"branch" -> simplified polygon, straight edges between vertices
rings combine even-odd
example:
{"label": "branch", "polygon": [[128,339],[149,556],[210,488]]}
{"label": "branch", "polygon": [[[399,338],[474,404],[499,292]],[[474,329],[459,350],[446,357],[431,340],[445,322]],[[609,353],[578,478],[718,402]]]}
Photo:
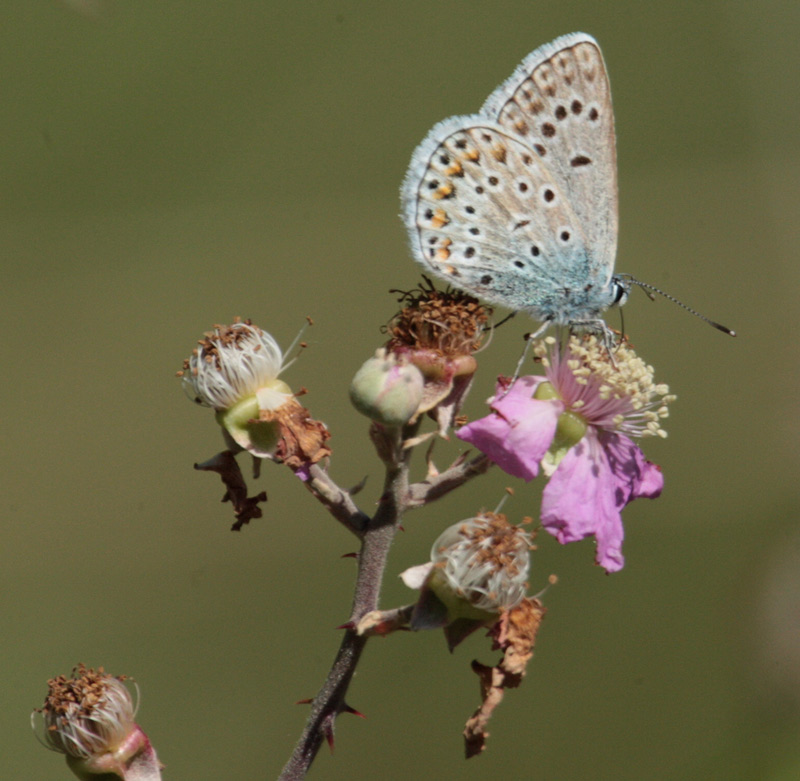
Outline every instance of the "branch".
{"label": "branch", "polygon": [[458,460],[448,469],[438,475],[431,475],[424,480],[410,485],[406,499],[406,507],[409,509],[423,506],[430,502],[443,496],[464,484],[475,477],[485,473],[492,464],[488,457],[482,454],[468,461]]}
{"label": "branch", "polygon": [[[307,484],[309,488],[333,515],[361,538],[362,544],[358,559],[359,565],[350,620],[335,660],[325,682],[311,704],[311,711],[302,735],[280,776],[278,781],[297,781],[305,777],[325,739],[333,747],[336,716],[343,712],[355,712],[344,700],[368,636],[357,634],[355,628],[364,615],[378,608],[379,595],[389,551],[398,529],[409,490],[408,477],[411,449],[393,448],[394,458],[388,455],[392,449],[387,447],[382,455],[386,464],[383,492],[375,515],[370,520],[355,507],[349,494],[336,486],[324,471],[315,466],[311,467]],[[418,426],[405,427],[403,440],[414,435]]]}
{"label": "branch", "polygon": [[369,516],[358,508],[349,492],[341,488],[319,464],[313,464],[308,469],[308,478],[304,480],[305,485],[312,494],[332,515],[337,520],[356,536],[362,539],[365,530],[370,521]]}

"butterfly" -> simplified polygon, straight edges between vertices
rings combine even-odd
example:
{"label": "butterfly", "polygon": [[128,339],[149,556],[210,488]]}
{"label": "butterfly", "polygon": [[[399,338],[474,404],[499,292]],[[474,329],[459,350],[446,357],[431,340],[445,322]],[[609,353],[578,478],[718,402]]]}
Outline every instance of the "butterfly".
{"label": "butterfly", "polygon": [[633,284],[662,295],[730,336],[734,331],[705,317],[663,291],[626,274],[614,274],[618,229],[618,194],[614,118],[607,71],[598,43],[589,34],[572,32],[534,50],[489,97],[478,114],[452,117],[436,124],[414,153],[400,193],[414,259],[435,275],[490,302],[529,313],[544,324],[531,338],[541,335],[550,324],[586,327],[601,332],[607,344],[613,343],[613,333],[600,317],[607,307],[624,304]]}
{"label": "butterfly", "polygon": [[526,57],[510,78],[493,91],[478,114],[452,117],[437,124],[414,152],[401,192],[404,216],[414,258],[436,276],[489,302],[527,312],[544,325],[585,325],[608,331],[600,316],[607,307],[625,302],[631,285],[626,276],[613,275],[618,231],[618,197],[614,120],[607,72],[599,46],[589,34],[572,33],[540,47]]}

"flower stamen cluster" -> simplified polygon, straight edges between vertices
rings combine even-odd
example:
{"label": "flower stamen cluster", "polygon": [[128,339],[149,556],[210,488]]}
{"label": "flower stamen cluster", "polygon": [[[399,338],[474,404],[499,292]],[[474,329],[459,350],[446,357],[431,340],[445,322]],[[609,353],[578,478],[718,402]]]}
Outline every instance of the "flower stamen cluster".
{"label": "flower stamen cluster", "polygon": [[444,579],[454,594],[470,603],[473,607],[489,612],[512,608],[522,600],[526,593],[529,564],[530,536],[519,527],[509,523],[504,515],[486,512],[448,528],[436,541],[432,547],[431,556],[436,579]]}
{"label": "flower stamen cluster", "polygon": [[106,674],[101,667],[96,671],[81,664],[73,670],[71,679],[61,675],[48,681],[48,693],[42,710],[46,727],[44,736],[49,748],[76,758],[86,759],[116,750],[124,741],[134,726],[135,711],[128,688],[122,683],[124,676],[116,677]]}
{"label": "flower stamen cluster", "polygon": [[189,395],[199,404],[219,410],[229,409],[243,398],[260,391],[262,395],[271,390],[282,395],[291,393],[289,387],[277,378],[283,367],[283,354],[274,338],[247,320],[241,321],[237,319],[230,325],[216,325],[213,331],[206,333],[189,359],[184,360],[182,376],[184,387]]}
{"label": "flower stamen cluster", "polygon": [[667,437],[660,422],[668,416],[668,405],[677,398],[670,394],[668,385],[654,383],[654,369],[640,358],[624,343],[619,345],[612,357],[603,342],[593,335],[576,336],[572,335],[563,352],[555,349],[556,340],[551,336],[537,342],[532,350],[545,368],[549,384],[558,389],[558,395],[567,409],[581,416],[588,424],[607,431],[618,431],[633,437],[654,436]]}

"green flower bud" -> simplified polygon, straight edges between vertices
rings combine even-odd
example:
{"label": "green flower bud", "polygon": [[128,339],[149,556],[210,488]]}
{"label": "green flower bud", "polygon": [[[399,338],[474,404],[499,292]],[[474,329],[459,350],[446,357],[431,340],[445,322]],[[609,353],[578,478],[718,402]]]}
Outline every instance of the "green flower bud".
{"label": "green flower bud", "polygon": [[385,349],[379,349],[374,357],[366,361],[357,372],[352,380],[349,393],[351,401],[356,409],[367,417],[389,427],[399,427],[408,423],[416,414],[423,396],[424,380],[419,369],[407,362],[387,353]]}

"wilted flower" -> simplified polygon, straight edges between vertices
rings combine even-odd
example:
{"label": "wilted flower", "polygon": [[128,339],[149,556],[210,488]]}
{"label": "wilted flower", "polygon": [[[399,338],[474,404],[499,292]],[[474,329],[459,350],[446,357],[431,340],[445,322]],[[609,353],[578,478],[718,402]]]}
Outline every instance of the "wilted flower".
{"label": "wilted flower", "polygon": [[518,378],[510,388],[506,380],[499,381],[494,398],[489,401],[493,413],[460,429],[457,436],[479,448],[507,473],[530,481],[542,469],[550,479],[543,493],[541,517],[543,526],[563,544],[594,535],[597,542],[597,562],[609,572],[621,569],[624,563],[621,548],[624,535],[620,510],[636,497],[657,498],[664,484],[660,468],[648,461],[630,438],[649,435],[666,436],[660,422],[667,416],[667,404],[674,400],[666,385],[656,385],[653,380],[653,371],[624,344],[618,347],[611,358],[604,344],[591,335],[580,338],[572,336],[562,353],[551,336],[539,342],[534,349],[546,371],[546,377],[528,376]]}
{"label": "wilted flower", "polygon": [[44,716],[44,741],[48,748],[66,755],[68,765],[80,779],[91,775],[112,773],[124,779],[136,779],[140,781],[154,781],[161,778],[160,767],[156,754],[146,735],[135,722],[135,711],[128,688],[122,682],[125,677],[114,677],[105,673],[101,668],[96,671],[81,664],[73,670],[72,677],[58,676],[48,682],[49,691],[43,707],[37,711]]}
{"label": "wilted flower", "polygon": [[437,291],[428,279],[418,290],[403,294],[404,307],[392,321],[388,329],[391,337],[386,346],[388,352],[416,366],[422,373],[424,380],[423,395],[417,409],[417,414],[428,413],[438,424],[439,433],[443,436],[452,424],[468,391],[478,364],[473,355],[481,346],[490,312],[476,299],[459,291]]}
{"label": "wilted flower", "polygon": [[512,609],[521,602],[526,593],[529,565],[530,536],[519,527],[510,524],[503,514],[484,513],[453,525],[442,533],[432,546],[430,562],[406,570],[400,575],[407,586],[421,590],[421,595],[412,615],[410,624],[413,629],[426,629],[444,627],[451,649],[469,633],[480,626],[496,622],[501,611]]}
{"label": "wilted flower", "polygon": [[316,462],[331,452],[324,443],[329,436],[325,425],[311,419],[309,414],[296,399],[289,386],[277,377],[284,367],[282,352],[272,336],[246,320],[234,322],[231,326],[218,325],[201,340],[179,374],[189,395],[201,405],[211,407],[216,411],[216,417],[232,450],[244,449],[259,458],[270,458],[287,463],[295,468]]}

